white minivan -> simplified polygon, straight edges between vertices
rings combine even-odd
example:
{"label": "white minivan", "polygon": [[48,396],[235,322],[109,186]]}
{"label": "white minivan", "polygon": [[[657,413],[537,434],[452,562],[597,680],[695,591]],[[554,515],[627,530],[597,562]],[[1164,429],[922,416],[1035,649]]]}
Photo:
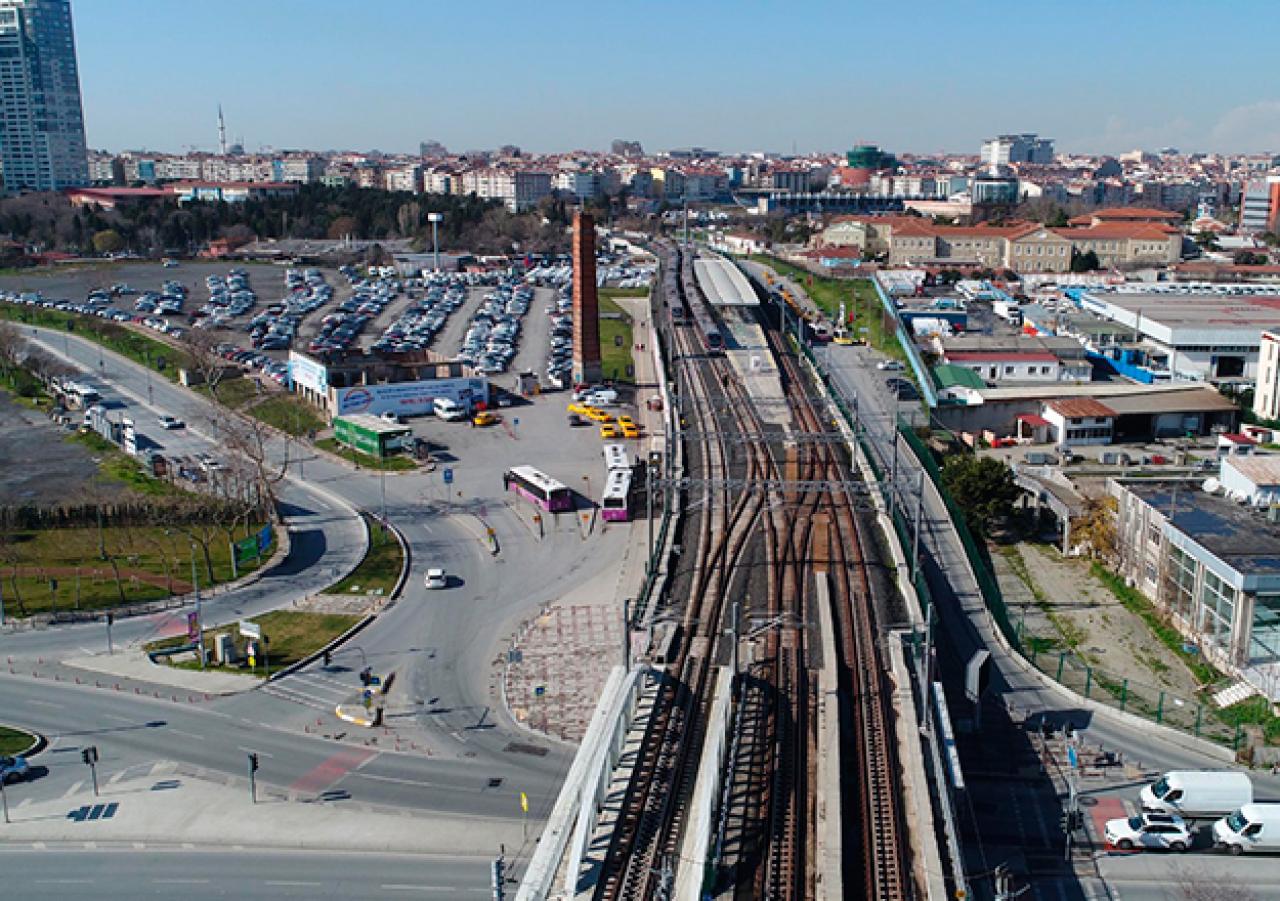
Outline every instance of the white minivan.
{"label": "white minivan", "polygon": [[1212,830],[1214,845],[1237,855],[1246,852],[1280,852],[1280,803],[1257,803],[1244,805],[1227,816],[1214,823]]}
{"label": "white minivan", "polygon": [[1221,816],[1253,802],[1253,786],[1247,774],[1233,771],[1169,771],[1154,783],[1143,787],[1140,793],[1140,805],[1143,810],[1182,815],[1186,817]]}
{"label": "white minivan", "polygon": [[442,397],[436,397],[433,402],[434,414],[439,418],[446,421],[459,421],[467,418],[467,409],[460,404],[448,398]]}

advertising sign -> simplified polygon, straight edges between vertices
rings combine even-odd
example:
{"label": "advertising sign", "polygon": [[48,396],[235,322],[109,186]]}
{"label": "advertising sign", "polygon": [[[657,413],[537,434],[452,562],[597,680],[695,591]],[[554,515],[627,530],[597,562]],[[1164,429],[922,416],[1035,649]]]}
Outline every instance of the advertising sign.
{"label": "advertising sign", "polygon": [[322,395],[328,391],[327,368],[324,364],[291,350],[289,357],[289,377],[293,385],[299,385]]}
{"label": "advertising sign", "polygon": [[450,378],[352,387],[336,390],[336,415],[341,416],[363,413],[378,415],[389,412],[405,416],[427,415],[432,412],[435,398],[442,397],[469,406],[488,403],[488,382],[484,379]]}
{"label": "advertising sign", "polygon": [[234,545],[237,563],[244,563],[256,558],[259,554],[258,536],[254,535],[235,542]]}

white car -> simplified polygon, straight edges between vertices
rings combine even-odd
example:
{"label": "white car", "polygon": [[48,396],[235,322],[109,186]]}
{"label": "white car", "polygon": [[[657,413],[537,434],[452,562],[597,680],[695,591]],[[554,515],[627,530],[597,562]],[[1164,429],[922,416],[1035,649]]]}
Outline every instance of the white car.
{"label": "white car", "polygon": [[1107,843],[1122,850],[1130,850],[1135,848],[1172,850],[1180,852],[1185,851],[1192,845],[1193,839],[1190,829],[1182,817],[1171,814],[1146,813],[1135,817],[1109,820],[1106,824],[1104,832]]}
{"label": "white car", "polygon": [[161,427],[167,430],[181,429],[185,425],[182,420],[170,415],[163,415],[158,418],[159,423]]}
{"label": "white car", "polygon": [[877,363],[877,369],[884,371],[902,371],[905,367],[899,360],[884,360]]}
{"label": "white car", "polygon": [[424,581],[426,589],[443,589],[447,587],[448,579],[444,569],[440,568],[429,568],[425,574]]}

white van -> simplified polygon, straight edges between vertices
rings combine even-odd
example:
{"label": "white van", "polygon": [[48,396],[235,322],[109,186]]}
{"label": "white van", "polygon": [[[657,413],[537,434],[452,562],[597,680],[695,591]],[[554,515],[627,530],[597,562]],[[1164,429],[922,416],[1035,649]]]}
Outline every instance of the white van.
{"label": "white van", "polygon": [[1144,787],[1140,794],[1140,804],[1143,810],[1178,814],[1189,817],[1221,816],[1253,802],[1253,787],[1246,773],[1232,771],[1170,771],[1152,784]]}
{"label": "white van", "polygon": [[1244,852],[1280,851],[1280,804],[1274,803],[1245,804],[1227,816],[1214,823],[1212,830],[1214,845],[1237,855]]}
{"label": "white van", "polygon": [[462,405],[450,399],[442,397],[436,397],[433,402],[434,414],[439,418],[446,421],[459,421],[467,418],[467,411]]}

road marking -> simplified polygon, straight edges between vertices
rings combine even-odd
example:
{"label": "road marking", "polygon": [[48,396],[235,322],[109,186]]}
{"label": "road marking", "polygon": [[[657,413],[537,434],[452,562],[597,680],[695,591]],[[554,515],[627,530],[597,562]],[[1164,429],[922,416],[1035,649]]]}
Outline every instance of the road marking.
{"label": "road marking", "polygon": [[271,759],[275,758],[273,754],[242,746],[238,746],[237,749],[249,753],[253,753],[266,758]]}
{"label": "road marking", "polygon": [[35,850],[45,850],[47,847],[46,843],[41,841],[37,841],[32,843],[32,848]]}
{"label": "road marking", "polygon": [[289,786],[289,790],[304,793],[319,792],[338,782],[356,767],[370,757],[376,756],[377,752],[361,749],[346,749],[337,752],[311,769]]}
{"label": "road marking", "polygon": [[186,884],[192,885],[199,884],[208,884],[210,880],[206,878],[152,878],[153,884],[171,884],[175,885]]}
{"label": "road marking", "polygon": [[84,784],[83,780],[75,782],[64,794],[62,798],[68,798],[78,793]]}
{"label": "road marking", "polygon": [[387,891],[415,891],[419,892],[436,891],[445,891],[452,890],[454,886],[430,885],[398,884],[384,884],[379,887]]}
{"label": "road marking", "polygon": [[25,807],[33,803],[33,799],[29,797],[22,800],[17,806],[20,809]]}
{"label": "road marking", "polygon": [[170,727],[168,731],[174,734],[190,738],[197,741],[205,741],[205,736],[200,735],[179,729]]}
{"label": "road marking", "polygon": [[132,847],[136,850],[143,850],[146,848],[146,844],[143,842],[136,842],[132,842]]}
{"label": "road marking", "polygon": [[317,881],[272,880],[266,880],[265,884],[271,886],[296,887],[318,887],[322,884]]}

